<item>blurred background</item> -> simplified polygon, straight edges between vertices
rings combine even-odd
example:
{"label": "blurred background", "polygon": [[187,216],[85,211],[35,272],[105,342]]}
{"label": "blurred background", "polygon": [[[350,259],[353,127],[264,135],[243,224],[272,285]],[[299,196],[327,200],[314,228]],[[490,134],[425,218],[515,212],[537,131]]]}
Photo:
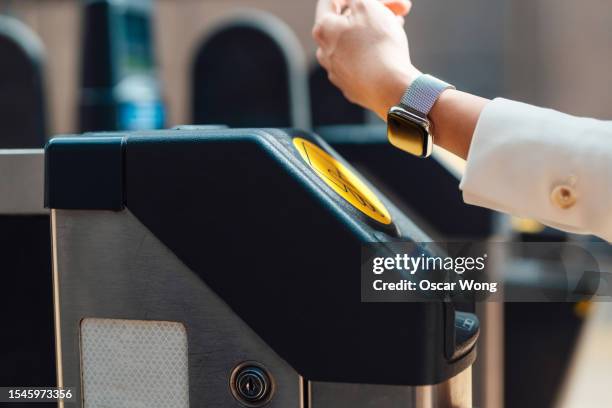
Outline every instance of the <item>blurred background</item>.
{"label": "blurred background", "polygon": [[[447,155],[425,163],[388,150],[381,121],[345,100],[329,83],[314,59],[316,47],[310,35],[316,1],[244,0],[0,0],[0,148],[40,148],[53,135],[91,131],[165,128],[186,124],[223,124],[231,126],[298,127],[319,132],[435,239],[503,239],[519,241],[593,240],[552,231],[535,222],[499,216],[463,205],[456,183],[463,163]],[[460,89],[490,98],[500,96],[580,115],[612,119],[612,5],[604,0],[459,0],[416,0],[406,21],[413,61],[421,69],[453,83]],[[600,362],[612,360],[609,351],[611,313],[595,314],[589,304],[519,304],[479,311],[486,316],[475,377],[478,407],[607,406],[588,403],[595,389],[605,392],[606,387],[594,379],[608,376],[611,369]],[[19,374],[11,368],[0,372],[0,386],[29,377],[29,385],[53,385],[50,273],[40,281],[34,298],[45,305],[45,314],[31,306],[26,324],[19,315],[13,327],[30,324],[42,328],[25,342],[19,336],[6,340],[0,365],[21,367]],[[4,235],[3,247],[31,245],[31,235]],[[406,183],[406,178],[396,176],[415,171],[429,176]],[[603,324],[609,330],[591,336],[589,328]],[[4,311],[15,306],[9,295],[2,297]],[[29,277],[14,277],[17,287]],[[502,273],[512,275],[515,262]],[[17,343],[23,345],[23,353],[14,352]],[[40,242],[43,253],[49,243]],[[353,142],[363,140],[365,149]],[[583,361],[600,363],[584,366]]]}
{"label": "blurred background", "polygon": [[[439,75],[461,88],[488,97],[503,96],[576,114],[608,118],[612,117],[612,78],[609,74],[612,58],[610,43],[612,35],[612,16],[609,3],[601,0],[584,0],[579,2],[567,0],[466,0],[450,2],[442,0],[416,0],[406,26],[415,63],[423,70]],[[268,0],[157,0],[153,17],[153,28],[157,65],[167,108],[168,125],[191,123],[192,68],[197,51],[208,32],[217,24],[241,8],[250,8],[269,12],[290,26],[298,40],[309,64],[314,64],[315,45],[310,35],[314,13],[315,0],[290,1]],[[67,133],[78,131],[77,121],[82,30],[80,0],[1,0],[0,13],[14,16],[29,26],[41,39],[45,49],[44,75],[50,134]]]}

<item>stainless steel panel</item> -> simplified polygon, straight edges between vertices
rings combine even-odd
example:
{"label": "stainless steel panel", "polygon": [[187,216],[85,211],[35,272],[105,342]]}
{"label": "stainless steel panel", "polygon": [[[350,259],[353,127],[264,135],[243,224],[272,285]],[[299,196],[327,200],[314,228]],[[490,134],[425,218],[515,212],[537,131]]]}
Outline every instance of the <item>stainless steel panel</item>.
{"label": "stainless steel panel", "polygon": [[[81,319],[88,317],[123,319],[176,321],[183,323],[187,329],[190,405],[197,408],[242,407],[229,391],[229,379],[233,368],[240,363],[249,360],[259,362],[268,368],[275,382],[275,395],[267,407],[302,407],[301,377],[266,344],[192,271],[188,268],[129,212],[52,210],[52,223],[54,250],[54,281],[59,362],[58,371],[59,384],[70,387],[77,387],[77,401],[81,400],[79,329]],[[203,246],[203,254],[207,254],[207,248]]]}
{"label": "stainless steel panel", "polygon": [[313,382],[309,383],[309,392],[310,408],[448,408],[472,408],[471,381],[471,367],[456,376],[442,383],[434,385],[409,387],[401,386],[328,383]]}
{"label": "stainless steel panel", "polygon": [[48,212],[44,207],[44,149],[0,149],[0,215],[24,215],[47,214]]}
{"label": "stainless steel panel", "polygon": [[476,406],[491,408],[501,408],[504,404],[503,398],[504,394],[504,302],[482,302],[476,304],[476,313],[482,323],[478,343],[478,356],[473,366],[474,394],[474,402]]}

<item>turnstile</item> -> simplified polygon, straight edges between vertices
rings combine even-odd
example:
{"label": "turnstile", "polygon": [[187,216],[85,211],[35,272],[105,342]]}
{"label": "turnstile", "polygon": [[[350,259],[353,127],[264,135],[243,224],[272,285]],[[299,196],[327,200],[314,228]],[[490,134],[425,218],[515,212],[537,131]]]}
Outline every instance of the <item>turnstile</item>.
{"label": "turnstile", "polygon": [[53,139],[46,150],[46,206],[51,207],[59,385],[76,387],[76,400],[86,407],[121,406],[212,407],[252,406],[289,407],[471,407],[471,366],[475,358],[476,325],[468,335],[456,336],[453,303],[361,303],[360,298],[360,247],[367,242],[430,241],[428,237],[318,137],[301,131],[208,129],[179,130]]}
{"label": "turnstile", "polygon": [[81,63],[81,83],[79,109],[79,124],[81,131],[158,129],[164,126],[165,113],[156,66],[153,42],[153,0],[81,0],[83,12],[83,31]]}
{"label": "turnstile", "polygon": [[[320,113],[314,117],[318,133],[354,165],[373,180],[401,209],[419,222],[437,241],[452,240],[485,240],[496,232],[500,217],[490,210],[464,204],[458,187],[461,169],[451,161],[458,160],[448,153],[438,150],[427,160],[416,158],[388,144],[385,124],[369,124],[351,125],[330,123],[329,119]],[[504,371],[504,319],[504,304],[495,302],[482,302],[475,305],[471,304],[459,306],[476,313],[484,324],[480,342],[480,357],[474,369],[474,403],[478,406],[497,408],[503,406]],[[313,101],[316,95],[330,93],[331,84],[320,78],[318,86],[311,89]],[[337,102],[344,110],[355,109],[346,99],[343,103]],[[497,273],[501,275],[501,270],[497,268]]]}
{"label": "turnstile", "polygon": [[197,49],[192,64],[192,77],[191,94],[193,123],[201,124],[222,123],[232,127],[287,127],[310,128],[310,116],[308,101],[307,75],[303,50],[293,31],[280,19],[269,13],[253,10],[245,10],[231,15],[210,29]]}
{"label": "turnstile", "polygon": [[[505,303],[484,302],[477,305],[476,313],[485,324],[480,341],[481,357],[475,367],[475,404],[489,407],[510,406],[535,407],[552,405],[567,371],[570,357],[577,341],[582,320],[574,311],[576,305],[568,303]],[[322,137],[362,171],[378,181],[383,191],[419,218],[421,225],[429,225],[439,238],[456,239],[485,240],[497,233],[497,238],[512,241],[532,241],[553,242],[565,240],[566,234],[549,228],[537,232],[509,233],[510,219],[487,209],[464,204],[458,187],[459,179],[437,155],[427,160],[414,158],[387,143],[385,125],[329,125],[316,128]],[[505,279],[507,287],[530,286],[544,265],[533,267],[528,279],[520,272],[529,264],[546,264],[541,253],[511,254],[503,264],[496,264],[496,273]],[[540,351],[544,348],[555,351],[559,358],[551,359]],[[527,384],[535,384],[540,391],[535,397]],[[524,359],[520,366],[513,362]]]}

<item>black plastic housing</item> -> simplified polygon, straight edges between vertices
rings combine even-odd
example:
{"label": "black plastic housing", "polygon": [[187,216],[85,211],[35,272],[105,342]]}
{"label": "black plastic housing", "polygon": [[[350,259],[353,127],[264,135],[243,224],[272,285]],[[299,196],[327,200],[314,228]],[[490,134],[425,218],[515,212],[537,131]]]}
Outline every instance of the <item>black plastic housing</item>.
{"label": "black plastic housing", "polygon": [[[46,148],[46,206],[54,209],[109,210],[128,209],[211,288],[265,341],[300,374],[309,380],[353,383],[415,385],[439,383],[458,374],[475,361],[475,346],[458,356],[449,357],[455,346],[454,307],[447,303],[362,303],[360,297],[360,252],[362,243],[398,240],[427,241],[431,240],[371,185],[372,189],[386,206],[393,220],[392,225],[384,225],[366,216],[338,195],[305,163],[292,143],[292,138],[299,136],[317,145],[346,166],[352,168],[317,136],[298,131],[247,129],[194,129],[130,133],[124,136],[106,136],[93,143],[85,137],[53,139]],[[96,180],[70,174],[95,174]]]}

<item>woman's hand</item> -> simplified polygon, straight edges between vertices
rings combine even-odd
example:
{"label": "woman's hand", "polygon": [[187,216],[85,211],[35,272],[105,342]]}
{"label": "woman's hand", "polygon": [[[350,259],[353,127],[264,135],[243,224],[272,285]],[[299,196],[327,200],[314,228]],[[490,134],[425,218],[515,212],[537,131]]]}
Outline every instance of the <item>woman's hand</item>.
{"label": "woman's hand", "polygon": [[403,27],[404,17],[410,10],[411,4],[409,0],[319,0],[317,10],[313,36],[318,43],[317,58],[322,66],[327,70],[330,81],[340,88],[347,99],[377,113],[381,118],[385,119],[388,109],[399,102],[403,93],[411,83],[421,73],[411,63],[407,38]]}
{"label": "woman's hand", "polygon": [[[403,17],[409,12],[411,5],[410,0],[319,0],[313,35],[319,46],[317,57],[322,66],[326,69],[331,82],[341,89],[347,99],[375,112],[384,120],[390,107],[397,104],[408,87],[421,73],[411,63],[407,38],[403,26]],[[435,143],[461,157],[466,159],[478,118],[488,100],[466,93],[449,89],[441,94],[428,116],[433,130]]]}

